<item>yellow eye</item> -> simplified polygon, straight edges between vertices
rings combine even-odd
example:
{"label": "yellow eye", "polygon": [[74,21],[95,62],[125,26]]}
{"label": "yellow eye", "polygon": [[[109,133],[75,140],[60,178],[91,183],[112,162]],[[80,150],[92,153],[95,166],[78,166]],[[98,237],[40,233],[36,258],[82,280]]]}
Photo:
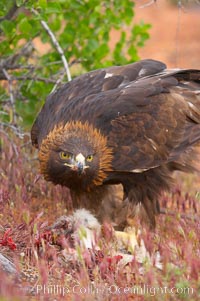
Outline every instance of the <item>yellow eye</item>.
{"label": "yellow eye", "polygon": [[88,155],[86,159],[89,163],[90,162],[93,160],[93,155]]}
{"label": "yellow eye", "polygon": [[60,157],[62,160],[66,160],[71,159],[72,156],[73,155],[67,152],[61,151],[60,153]]}

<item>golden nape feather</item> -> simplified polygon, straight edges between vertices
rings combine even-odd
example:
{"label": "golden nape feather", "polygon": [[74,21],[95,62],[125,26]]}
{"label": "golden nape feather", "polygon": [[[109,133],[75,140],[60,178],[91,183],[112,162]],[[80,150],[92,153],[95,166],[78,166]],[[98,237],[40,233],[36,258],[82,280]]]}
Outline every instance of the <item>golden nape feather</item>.
{"label": "golden nape feather", "polygon": [[[48,181],[66,186],[70,189],[74,207],[84,207],[91,210],[101,221],[107,220],[122,228],[130,223],[135,214],[140,213],[143,221],[147,222],[151,227],[155,227],[155,216],[159,211],[159,197],[161,192],[170,188],[172,181],[172,174],[173,170],[190,171],[196,170],[198,153],[196,150],[200,140],[200,71],[187,69],[167,69],[164,63],[152,60],[143,60],[132,64],[101,69],[87,73],[76,78],[48,96],[47,100],[33,125],[31,133],[32,142],[39,150],[39,157],[41,172]],[[118,196],[118,186],[123,187],[123,195],[120,202]]]}

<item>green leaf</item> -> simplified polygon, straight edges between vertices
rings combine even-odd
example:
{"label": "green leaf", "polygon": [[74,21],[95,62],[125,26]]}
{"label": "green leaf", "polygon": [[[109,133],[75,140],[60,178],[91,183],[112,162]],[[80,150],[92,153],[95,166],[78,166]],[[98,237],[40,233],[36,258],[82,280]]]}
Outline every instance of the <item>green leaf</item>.
{"label": "green leaf", "polygon": [[2,56],[8,56],[13,54],[13,50],[10,48],[10,44],[8,40],[5,40],[1,42],[0,45],[0,52]]}
{"label": "green leaf", "polygon": [[95,53],[95,56],[98,61],[105,57],[109,52],[109,47],[106,43],[102,43],[104,44],[101,44],[98,48]]}
{"label": "green leaf", "polygon": [[15,32],[15,23],[13,21],[7,20],[3,20],[0,24],[0,28],[3,30],[4,34],[8,37],[12,37],[12,36]]}
{"label": "green leaf", "polygon": [[52,2],[48,2],[48,5],[46,6],[45,13],[48,14],[57,14],[62,13],[62,9],[59,3],[57,2],[59,1],[56,1]]}
{"label": "green leaf", "polygon": [[95,51],[99,46],[99,44],[97,40],[92,38],[93,39],[88,40],[85,50],[87,52],[95,52]]}
{"label": "green leaf", "polygon": [[42,8],[43,9],[45,9],[47,6],[47,0],[39,0],[38,2],[38,6]]}
{"label": "green leaf", "polygon": [[16,0],[16,4],[19,8],[20,7],[26,3],[26,0]]}
{"label": "green leaf", "polygon": [[131,62],[137,61],[139,58],[138,54],[137,49],[134,45],[131,45],[128,50],[128,55],[129,53]]}
{"label": "green leaf", "polygon": [[[21,40],[24,45],[37,36],[41,42],[47,42],[50,48],[47,53],[45,50],[45,44],[40,46],[42,51],[35,50],[23,56],[16,56],[15,64],[23,66],[33,65],[33,73],[30,69],[10,70],[10,75],[25,78],[28,74],[28,79],[17,80],[17,85],[13,85],[15,95],[20,98],[15,101],[15,106],[20,122],[26,128],[30,126],[34,118],[54,84],[36,80],[44,78],[58,80],[63,70],[63,64],[60,56],[48,33],[41,25],[41,20],[46,21],[49,27],[56,37],[63,50],[69,63],[75,62],[71,68],[72,75],[82,73],[94,69],[110,66],[111,64],[120,65],[139,59],[137,51],[139,47],[144,46],[145,41],[149,38],[149,24],[145,24],[144,22],[133,24],[134,10],[134,2],[131,0],[114,0],[110,1],[92,0],[83,1],[60,0],[55,1],[51,0],[17,0],[17,4],[22,9],[10,20],[4,20],[0,22],[1,35],[0,54],[2,58],[11,56],[21,51]],[[13,5],[13,0],[0,1],[0,16],[5,16]],[[4,120],[9,120],[9,111],[5,101],[0,108],[4,115]],[[0,91],[0,99],[10,99],[5,86]],[[119,38],[111,48],[110,39],[113,34],[113,29],[115,29],[116,34]],[[32,8],[37,9],[37,14],[32,13]]]}
{"label": "green leaf", "polygon": [[26,17],[22,19],[21,19],[18,25],[18,29],[22,32],[21,33],[25,34],[29,34],[29,36],[32,30],[32,28],[31,24]]}

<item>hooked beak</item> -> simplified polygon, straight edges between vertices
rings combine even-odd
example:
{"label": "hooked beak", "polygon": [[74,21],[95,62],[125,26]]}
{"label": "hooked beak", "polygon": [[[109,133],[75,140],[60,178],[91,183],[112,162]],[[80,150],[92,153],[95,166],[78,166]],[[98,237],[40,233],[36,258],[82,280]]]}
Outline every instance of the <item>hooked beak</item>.
{"label": "hooked beak", "polygon": [[65,163],[64,165],[68,166],[73,170],[77,171],[80,176],[84,171],[87,168],[89,168],[89,166],[85,165],[85,157],[80,153],[74,158],[76,159],[72,159],[72,163],[71,164]]}

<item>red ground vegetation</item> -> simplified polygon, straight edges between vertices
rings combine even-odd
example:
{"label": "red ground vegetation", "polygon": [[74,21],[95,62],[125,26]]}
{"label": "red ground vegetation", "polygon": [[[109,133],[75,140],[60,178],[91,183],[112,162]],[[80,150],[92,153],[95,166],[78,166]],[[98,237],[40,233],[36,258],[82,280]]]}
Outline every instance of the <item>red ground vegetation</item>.
{"label": "red ground vegetation", "polygon": [[[17,275],[8,275],[1,271],[0,284],[2,300],[26,300],[26,294],[32,295],[32,300],[92,300],[149,300],[154,293],[154,300],[198,300],[200,277],[200,225],[198,217],[200,213],[199,178],[194,175],[176,175],[176,184],[172,192],[161,197],[161,205],[165,210],[169,210],[169,214],[161,214],[157,220],[157,229],[153,233],[144,229],[141,236],[149,253],[154,254],[159,251],[163,265],[162,271],[148,262],[139,263],[135,260],[128,264],[120,267],[121,255],[110,257],[108,245],[99,242],[100,250],[94,253],[89,250],[82,250],[77,247],[78,260],[71,260],[71,249],[66,241],[62,244],[62,237],[58,237],[47,230],[49,225],[53,224],[58,217],[67,213],[67,209],[70,205],[69,193],[67,189],[47,183],[38,175],[38,167],[37,156],[26,137],[23,141],[5,132],[2,136],[1,165],[0,216],[1,220],[0,233],[0,253],[14,263],[17,271]],[[140,288],[140,292],[134,293],[135,288]],[[65,288],[65,293],[61,290]]]}

